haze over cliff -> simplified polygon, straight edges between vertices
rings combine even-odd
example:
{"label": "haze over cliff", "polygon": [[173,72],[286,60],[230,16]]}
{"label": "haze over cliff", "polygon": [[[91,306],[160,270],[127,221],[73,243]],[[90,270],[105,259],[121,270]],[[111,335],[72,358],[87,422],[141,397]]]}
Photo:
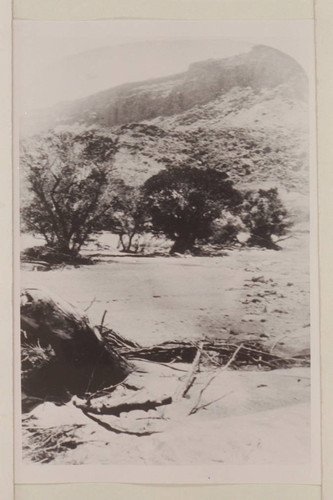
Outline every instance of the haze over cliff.
{"label": "haze over cliff", "polygon": [[34,131],[58,123],[68,123],[79,122],[89,124],[97,124],[110,127],[121,124],[134,122],[181,113],[197,105],[206,104],[222,96],[235,87],[252,89],[255,93],[265,89],[272,89],[282,84],[287,84],[290,97],[298,100],[307,99],[307,78],[305,72],[297,62],[289,56],[275,49],[264,46],[255,46],[250,52],[222,59],[212,59],[191,64],[187,71],[166,77],[135,83],[124,84],[75,101],[61,103],[47,110],[37,112],[29,116],[28,121],[22,126],[25,134],[29,128]]}
{"label": "haze over cliff", "polygon": [[277,49],[261,45],[253,47],[251,51],[222,59],[211,59],[191,64],[187,71],[166,77],[140,82],[124,84],[75,101],[65,102],[24,118],[21,131],[23,136],[43,131],[51,127],[68,126],[82,127],[95,126],[105,128],[119,139],[119,149],[115,159],[115,172],[130,184],[140,184],[167,165],[177,165],[184,162],[198,167],[209,166],[227,172],[230,178],[240,187],[255,188],[273,185],[291,192],[308,192],[308,81],[304,70],[294,59]]}

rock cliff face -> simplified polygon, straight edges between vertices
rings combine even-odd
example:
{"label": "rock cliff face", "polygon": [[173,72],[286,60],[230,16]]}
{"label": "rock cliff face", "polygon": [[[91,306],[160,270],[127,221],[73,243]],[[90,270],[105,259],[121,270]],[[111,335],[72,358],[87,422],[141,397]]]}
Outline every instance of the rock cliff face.
{"label": "rock cliff face", "polygon": [[195,63],[190,66],[187,72],[169,77],[138,83],[126,84],[68,104],[64,104],[60,112],[67,121],[83,121],[88,124],[95,123],[110,127],[116,125],[152,119],[158,116],[169,116],[181,113],[197,105],[205,104],[219,98],[235,87],[249,88],[256,92],[265,89],[272,89],[288,81],[290,95],[299,99],[305,99],[307,91],[307,80],[303,70],[293,59],[277,50],[263,46],[256,46],[248,53],[220,60],[211,60]]}
{"label": "rock cliff face", "polygon": [[[140,184],[152,175],[168,165],[177,165],[185,162],[195,167],[209,166],[226,172],[239,188],[252,188],[276,186],[287,191],[308,194],[308,89],[307,76],[299,64],[289,56],[275,49],[264,46],[256,46],[249,52],[219,60],[212,59],[192,64],[185,73],[138,83],[129,83],[95,94],[90,97],[59,105],[34,118],[30,130],[40,130],[57,125],[93,126],[104,127],[119,138],[119,150],[115,159],[115,172],[130,184]],[[308,204],[305,197],[301,204]]]}
{"label": "rock cliff face", "polygon": [[235,87],[248,88],[257,93],[264,89],[273,89],[282,84],[287,84],[290,98],[301,100],[306,100],[307,94],[307,78],[301,66],[293,59],[287,55],[275,49],[264,46],[256,46],[250,52],[219,60],[213,59],[192,64],[186,72],[180,74],[138,83],[130,83],[113,88],[76,101],[62,103],[45,112],[35,115],[34,120],[39,122],[41,128],[63,122],[71,123],[78,122],[89,124],[97,124],[109,127],[117,125],[151,119],[161,116],[170,116],[184,112],[198,105],[206,104],[220,98]]}

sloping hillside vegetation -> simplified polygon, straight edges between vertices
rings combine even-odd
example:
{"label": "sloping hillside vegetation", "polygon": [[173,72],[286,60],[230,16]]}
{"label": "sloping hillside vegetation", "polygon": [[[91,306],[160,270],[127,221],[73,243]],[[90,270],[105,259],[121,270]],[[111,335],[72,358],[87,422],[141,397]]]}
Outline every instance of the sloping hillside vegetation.
{"label": "sloping hillside vegetation", "polygon": [[[56,106],[52,110],[44,111],[38,116],[32,129],[53,126],[56,131],[68,131],[72,134],[84,134],[93,129],[111,137],[117,144],[112,167],[113,175],[130,186],[140,187],[151,177],[163,169],[187,165],[193,168],[215,169],[227,175],[239,191],[277,188],[280,196],[295,223],[308,223],[308,124],[307,79],[306,74],[296,61],[278,50],[263,46],[257,46],[247,53],[219,60],[209,60],[192,64],[185,73],[139,83],[131,83],[107,90],[86,98]],[[25,198],[25,182],[22,191]]]}

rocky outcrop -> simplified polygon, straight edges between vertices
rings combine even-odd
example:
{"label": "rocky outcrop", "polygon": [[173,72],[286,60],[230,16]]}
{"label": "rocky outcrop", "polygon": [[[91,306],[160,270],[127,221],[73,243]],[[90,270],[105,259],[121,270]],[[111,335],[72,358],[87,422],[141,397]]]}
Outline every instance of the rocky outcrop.
{"label": "rocky outcrop", "polygon": [[249,88],[257,92],[263,89],[271,89],[283,84],[287,83],[294,98],[305,99],[307,95],[307,77],[300,65],[293,58],[278,50],[264,46],[256,46],[250,52],[219,60],[213,59],[192,64],[186,72],[179,74],[138,83],[124,84],[76,101],[63,103],[34,118],[44,126],[50,126],[56,123],[70,123],[79,122],[87,124],[96,124],[107,127],[145,120],[149,120],[159,116],[169,116],[187,111],[197,105],[207,104],[228,92],[234,87]]}

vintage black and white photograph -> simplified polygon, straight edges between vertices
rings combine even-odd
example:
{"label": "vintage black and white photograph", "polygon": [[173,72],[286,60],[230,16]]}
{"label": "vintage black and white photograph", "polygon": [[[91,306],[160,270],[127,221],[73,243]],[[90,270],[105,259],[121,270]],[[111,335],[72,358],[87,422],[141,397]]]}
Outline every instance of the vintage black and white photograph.
{"label": "vintage black and white photograph", "polygon": [[103,22],[69,23],[15,22],[14,53],[14,118],[16,169],[16,295],[18,316],[15,341],[16,359],[16,467],[18,479],[35,482],[75,480],[138,481],[190,482],[207,482],[296,481],[309,482],[319,479],[319,344],[316,235],[316,193],[313,26],[300,22]]}

